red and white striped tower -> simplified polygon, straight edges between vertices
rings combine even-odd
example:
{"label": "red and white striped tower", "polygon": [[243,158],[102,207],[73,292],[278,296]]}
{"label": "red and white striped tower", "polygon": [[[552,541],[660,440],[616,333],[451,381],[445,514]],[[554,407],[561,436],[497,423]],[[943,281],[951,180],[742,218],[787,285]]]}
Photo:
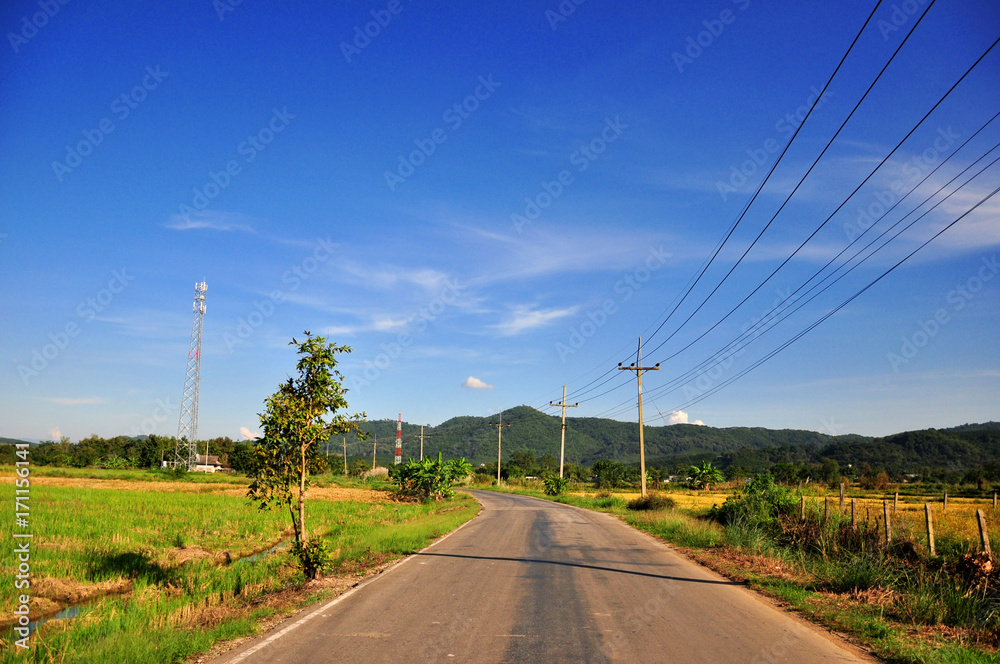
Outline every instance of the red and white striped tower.
{"label": "red and white striped tower", "polygon": [[395,465],[400,465],[402,458],[401,435],[401,412],[398,419],[396,438],[395,457],[394,461]]}

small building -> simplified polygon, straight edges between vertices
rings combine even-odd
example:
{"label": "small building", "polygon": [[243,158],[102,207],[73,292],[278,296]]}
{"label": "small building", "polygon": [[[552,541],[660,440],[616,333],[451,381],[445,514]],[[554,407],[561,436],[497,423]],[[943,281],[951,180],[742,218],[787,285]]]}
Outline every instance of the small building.
{"label": "small building", "polygon": [[221,470],[223,466],[217,455],[203,455],[199,454],[197,457],[197,462],[193,470],[199,472],[206,472],[213,473]]}

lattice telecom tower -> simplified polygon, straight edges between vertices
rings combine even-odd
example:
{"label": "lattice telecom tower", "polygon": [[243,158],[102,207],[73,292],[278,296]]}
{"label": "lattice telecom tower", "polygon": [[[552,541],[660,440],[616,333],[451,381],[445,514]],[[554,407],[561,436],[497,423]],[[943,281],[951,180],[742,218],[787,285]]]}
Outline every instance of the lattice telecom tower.
{"label": "lattice telecom tower", "polygon": [[197,464],[197,455],[198,410],[203,323],[206,311],[205,300],[207,285],[204,281],[196,284],[193,308],[194,315],[190,341],[184,389],[179,420],[174,467],[184,467],[191,471]]}
{"label": "lattice telecom tower", "polygon": [[401,414],[400,412],[397,425],[396,440],[395,455],[394,460],[394,464],[397,465],[401,464],[402,459],[401,432]]}

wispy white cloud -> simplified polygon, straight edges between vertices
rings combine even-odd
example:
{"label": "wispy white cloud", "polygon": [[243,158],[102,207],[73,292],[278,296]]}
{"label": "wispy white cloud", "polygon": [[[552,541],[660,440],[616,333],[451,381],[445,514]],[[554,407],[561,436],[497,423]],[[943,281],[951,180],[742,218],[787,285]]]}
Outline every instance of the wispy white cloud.
{"label": "wispy white cloud", "polygon": [[517,305],[512,310],[508,318],[494,327],[504,336],[513,336],[548,324],[555,320],[576,314],[580,307],[576,306],[560,309],[538,309],[533,305]]}
{"label": "wispy white cloud", "polygon": [[185,216],[181,215],[172,215],[165,227],[179,231],[204,229],[224,232],[241,232],[259,236],[258,231],[249,224],[247,218],[240,214],[209,210],[205,210],[192,215]]}
{"label": "wispy white cloud", "polygon": [[68,398],[56,397],[41,397],[41,400],[58,405],[68,406],[83,405],[94,405],[104,403],[104,399],[99,397]]}
{"label": "wispy white cloud", "polygon": [[486,389],[493,390],[494,386],[486,383],[480,379],[470,376],[460,385],[464,388],[475,389]]}
{"label": "wispy white cloud", "polygon": [[252,431],[246,426],[241,426],[240,431],[241,435],[247,440],[254,440],[260,437],[260,435]]}

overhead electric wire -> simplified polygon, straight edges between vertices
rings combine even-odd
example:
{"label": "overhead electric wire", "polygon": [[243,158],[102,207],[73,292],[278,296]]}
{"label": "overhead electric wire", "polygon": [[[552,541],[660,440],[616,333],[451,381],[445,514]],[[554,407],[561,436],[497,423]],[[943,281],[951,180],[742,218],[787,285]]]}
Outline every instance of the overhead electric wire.
{"label": "overhead electric wire", "polygon": [[[897,150],[903,142],[905,142],[912,134],[927,118],[934,111],[954,90],[975,68],[993,49],[998,44],[996,43],[1000,43],[1000,39],[998,39],[992,43],[979,57],[963,74],[949,89],[938,101],[923,117],[917,124],[903,139],[893,150],[886,158],[886,159],[883,159],[879,166],[879,167],[876,167],[875,171],[873,171],[873,173],[879,169],[877,168],[881,167],[882,163],[884,163],[889,156]],[[851,113],[841,126],[841,127],[831,140],[830,143],[828,143],[826,148],[824,148],[824,153],[829,146],[836,137],[836,136],[847,122],[857,109],[860,104],[864,99],[864,95],[852,111]],[[850,198],[852,196],[857,192],[860,187],[860,184],[859,187],[855,189],[847,199],[835,210],[834,214],[835,214],[837,210],[841,209],[843,206]],[[886,68],[892,60],[892,58],[890,58],[890,59],[883,68],[879,75],[880,77],[883,72],[884,72]],[[869,86],[868,91],[866,91],[865,96],[868,94],[874,85],[876,81],[877,83],[878,77],[876,77],[875,81],[874,80],[872,86]],[[789,196],[789,200],[792,196],[798,188],[798,186],[801,185],[802,180],[800,180],[799,185],[796,186],[796,188]],[[662,341],[655,349],[654,347],[654,353],[656,349],[660,348],[666,340],[665,339],[663,343]],[[830,217],[828,217],[826,221],[824,221],[822,225],[821,223],[820,229],[824,225],[829,221]],[[863,184],[862,185],[870,178],[872,174],[869,174],[869,176],[865,178],[865,181],[861,183]],[[786,259],[782,264],[782,266],[789,261],[791,257],[790,255],[789,259]],[[772,274],[766,279],[765,279],[764,283],[774,275],[773,271]],[[740,303],[740,305],[737,305],[737,308],[741,305],[745,302],[747,298],[743,298],[745,299]],[[898,49],[894,52],[893,57],[899,52],[899,48],[896,48]],[[753,292],[755,293],[763,284],[763,282],[761,285],[756,288]],[[796,253],[800,250],[805,243],[804,242],[802,246],[801,244],[798,250],[797,248]],[[616,410],[618,409],[617,405],[610,410]],[[912,34],[913,30],[911,30],[907,37],[908,38],[910,34]],[[921,19],[926,14],[926,10],[925,9],[925,14],[921,15]],[[810,239],[815,235],[815,231],[810,237]],[[718,285],[715,290],[714,289],[712,293],[713,293],[718,289]],[[689,316],[685,323],[689,320],[690,320],[691,316]],[[703,301],[702,305],[706,302],[708,298],[707,297],[705,301]],[[732,312],[731,310],[727,316],[725,317],[728,317]],[[927,9],[931,8],[929,4]],[[900,46],[901,48],[903,44],[901,42]],[[676,352],[675,355],[669,356],[672,357],[676,356]],[[903,43],[905,43],[906,39],[904,39]],[[815,166],[816,162],[815,163],[814,161],[813,166]],[[678,328],[675,332],[679,330],[681,328]],[[823,153],[821,153],[820,156],[821,158]],[[729,274],[731,274],[732,270],[731,269]],[[722,282],[721,281],[719,285],[720,287]],[[812,169],[812,167],[810,167],[810,172]],[[788,201],[788,199],[786,199],[786,204]],[[702,308],[700,304],[699,309]],[[806,176],[803,176],[803,181],[805,177]],[[758,240],[760,236],[760,235],[758,235]],[[709,294],[710,298],[712,294]],[[605,392],[606,393],[602,393],[602,395],[607,393]],[[914,30],[916,26],[915,24],[914,28]],[[773,216],[771,221],[773,221]],[[698,312],[696,310],[694,313]],[[805,174],[808,175],[808,172]],[[784,207],[784,204],[781,206]],[[794,253],[791,255],[794,256]],[[668,337],[667,341],[670,338]],[[818,232],[818,228],[816,232]],[[745,257],[746,253],[744,253]],[[778,269],[780,269],[780,265]],[[694,315],[692,312],[692,316]],[[777,212],[780,212],[780,208],[779,211]],[[766,231],[766,226],[765,229]],[[807,241],[808,243],[808,238]],[[728,278],[728,273],[727,276]],[[724,278],[723,281],[725,280]],[[751,295],[753,294],[752,292]],[[682,325],[683,327],[683,322]],[[714,325],[713,328],[715,327]]]}
{"label": "overhead electric wire", "polygon": [[[791,146],[823,96],[877,11],[883,0],[879,0],[818,95],[816,100],[810,107],[807,113],[770,169],[730,228],[723,240],[717,247],[711,257],[704,266],[691,286],[685,291],[683,296],[657,328],[650,337],[651,340],[674,314],[703,276],[737,228],[752,205]],[[932,5],[936,0],[931,0]]]}
{"label": "overhead electric wire", "polygon": [[[878,165],[818,227],[776,268],[757,286],[726,314],[687,345],[659,361],[665,363],[690,347],[709,333],[733,314],[755,294],[783,267],[823,228],[899,149],[903,144],[938,107],[963,79],[959,79],[945,95],[924,116],[884,159],[880,161]],[[955,152],[956,153],[984,129],[989,124],[999,116],[999,112],[985,124],[959,147]],[[893,209],[916,189],[915,187],[902,198],[893,205],[880,219]],[[943,165],[948,160],[945,160],[921,181],[918,186]],[[851,246],[853,242],[847,245],[834,260]],[[800,289],[810,282],[817,275],[814,275],[802,285]],[[824,270],[831,263],[827,263],[820,271]]]}
{"label": "overhead electric wire", "polygon": [[[887,246],[892,241],[969,184],[986,170],[1000,161],[1000,157],[995,158],[971,177],[904,227],[888,240],[817,293],[797,306],[786,314],[785,312],[839,272],[859,255],[878,241],[918,209],[995,150],[1000,147],[998,143],[951,180],[943,185],[903,217],[859,250],[840,266],[794,301],[787,300],[776,306],[760,320],[706,360],[666,384],[653,389],[648,394],[662,396],[676,390],[680,385],[704,370],[709,364],[713,364],[723,356],[731,356],[741,351],[817,297]],[[630,399],[602,413],[616,413],[624,407],[631,404]],[[756,335],[758,327],[770,325],[765,329]],[[746,338],[756,334],[755,338],[743,343]],[[778,315],[783,316],[778,320],[774,320]]]}
{"label": "overhead electric wire", "polygon": [[[707,296],[702,301],[698,306],[667,338],[662,340],[657,346],[650,351],[650,355],[654,353],[677,334],[702,308],[708,302],[727,280],[748,254],[753,248],[793,197],[811,173],[864,101],[912,35],[936,0],[932,0],[926,7],[923,12],[900,43],[861,97],[833,135],[792,190],[778,209],[736,262]],[[806,239],[806,243],[829,221],[830,217]],[[920,123],[910,131],[898,145],[896,149],[916,130]],[[785,262],[791,259],[798,251],[798,248]],[[866,178],[858,187],[859,190],[868,179]],[[938,106],[936,105],[928,113],[928,115]],[[892,153],[881,162],[884,163]],[[845,204],[850,197],[841,204],[841,206]],[[763,282],[758,288],[763,287]],[[799,248],[805,244],[805,241]],[[878,171],[878,167],[874,170]],[[784,265],[783,263],[778,269]]]}
{"label": "overhead electric wire", "polygon": [[675,410],[689,407],[707,398],[758,367],[779,353],[829,318],[880,281],[919,251],[952,227],[961,220],[1000,192],[1000,187],[997,187],[989,194],[953,221],[939,231],[878,277],[838,306],[805,329],[757,361],[734,376],[696,398],[678,406]]}
{"label": "overhead electric wire", "polygon": [[[818,104],[876,13],[883,1],[879,0],[856,35],[813,103],[772,166],[753,194],[751,198],[734,221],[724,238],[718,243],[713,253],[703,264],[700,270],[685,288],[679,300],[675,299],[676,304],[668,305],[667,309],[673,308],[662,322],[656,328],[650,338],[654,337],[678,309],[704,275],[730,238],[764,187]],[[576,399],[608,383],[612,378],[607,376],[613,373],[616,368],[612,367],[600,376],[567,396]],[[588,401],[608,393],[606,391],[584,400]],[[624,381],[611,390],[624,385],[628,381]],[[605,377],[609,377],[597,385],[593,385]]]}

